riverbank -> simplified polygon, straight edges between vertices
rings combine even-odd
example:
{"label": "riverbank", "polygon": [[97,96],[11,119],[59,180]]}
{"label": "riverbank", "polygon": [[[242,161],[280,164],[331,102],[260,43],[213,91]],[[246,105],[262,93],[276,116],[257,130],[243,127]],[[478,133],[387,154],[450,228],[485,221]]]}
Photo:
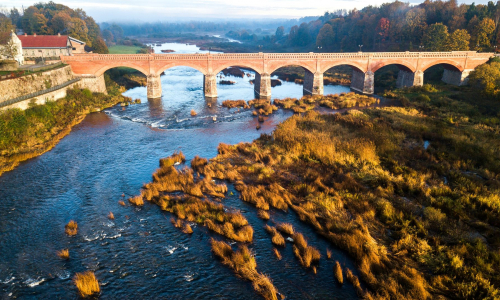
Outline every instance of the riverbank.
{"label": "riverbank", "polygon": [[71,128],[81,122],[87,114],[95,111],[99,111],[112,106],[120,102],[126,101],[127,98],[115,93],[108,95],[97,93],[93,93],[86,89],[74,89],[68,90],[65,98],[54,101],[50,101],[43,105],[34,105],[25,110],[13,109],[9,109],[0,113],[0,176],[5,172],[12,170],[22,162],[40,155],[50,150],[63,138],[71,132]]}
{"label": "riverbank", "polygon": [[440,296],[456,299],[493,298],[499,295],[500,229],[500,152],[500,126],[498,120],[499,103],[478,98],[470,88],[436,87],[427,86],[390,92],[386,96],[400,99],[405,106],[348,111],[342,114],[320,114],[313,111],[291,117],[279,125],[271,135],[264,135],[253,143],[232,145],[221,144],[218,149],[219,154],[205,166],[197,169],[202,175],[225,180],[235,185],[242,199],[262,210],[285,210],[289,208],[335,246],[344,250],[356,261],[361,280],[368,287],[363,290],[348,269],[344,271],[353,283],[361,298],[428,299]]}

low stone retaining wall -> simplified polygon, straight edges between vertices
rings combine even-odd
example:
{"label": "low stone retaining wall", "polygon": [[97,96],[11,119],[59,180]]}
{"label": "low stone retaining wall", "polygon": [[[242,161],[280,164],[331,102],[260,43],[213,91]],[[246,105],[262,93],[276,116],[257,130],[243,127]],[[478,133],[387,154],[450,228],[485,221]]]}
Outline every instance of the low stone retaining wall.
{"label": "low stone retaining wall", "polygon": [[70,66],[65,66],[60,68],[25,76],[0,81],[0,103],[9,100],[27,95],[52,88],[53,87],[61,85],[69,81],[74,79],[74,77]]}
{"label": "low stone retaining wall", "polygon": [[14,108],[18,108],[23,110],[27,109],[32,101],[37,104],[44,104],[48,101],[54,101],[66,97],[68,89],[79,88],[86,88],[93,92],[107,93],[104,79],[104,75],[97,77],[93,77],[75,78],[64,83],[56,86],[19,97],[0,102],[0,110]]}

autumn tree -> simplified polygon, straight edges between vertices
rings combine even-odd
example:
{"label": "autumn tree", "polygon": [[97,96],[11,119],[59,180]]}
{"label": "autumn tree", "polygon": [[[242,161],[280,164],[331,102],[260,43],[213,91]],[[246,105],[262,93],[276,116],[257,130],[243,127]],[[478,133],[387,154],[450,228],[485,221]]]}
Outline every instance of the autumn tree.
{"label": "autumn tree", "polygon": [[331,25],[327,23],[320,30],[316,40],[316,45],[319,47],[323,47],[325,51],[326,50],[332,50],[334,42],[334,33]]}
{"label": "autumn tree", "polygon": [[454,31],[451,35],[449,35],[448,41],[447,50],[452,51],[465,51],[469,50],[470,36],[466,29],[459,29]]}
{"label": "autumn tree", "polygon": [[447,26],[441,23],[437,23],[429,26],[426,30],[422,39],[422,42],[425,47],[425,51],[447,51],[449,36],[448,30]]}
{"label": "autumn tree", "polygon": [[469,84],[474,87],[478,89],[486,96],[491,97],[495,97],[499,100],[500,92],[500,62],[493,62],[478,66],[476,69],[469,74]]}
{"label": "autumn tree", "polygon": [[477,24],[473,30],[473,37],[472,41],[477,49],[479,51],[485,49],[491,48],[491,40],[493,36],[495,29],[495,24],[493,20],[489,18],[485,18]]}

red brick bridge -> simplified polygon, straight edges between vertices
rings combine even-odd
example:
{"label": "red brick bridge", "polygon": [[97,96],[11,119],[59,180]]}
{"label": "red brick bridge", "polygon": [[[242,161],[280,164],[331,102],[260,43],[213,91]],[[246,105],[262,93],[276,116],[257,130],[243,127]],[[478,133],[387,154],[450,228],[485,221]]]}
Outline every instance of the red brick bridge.
{"label": "red brick bridge", "polygon": [[160,74],[167,69],[178,66],[185,66],[193,68],[204,74],[204,91],[206,97],[217,97],[217,86],[216,75],[224,69],[233,66],[238,66],[256,71],[255,90],[256,94],[262,98],[269,98],[271,94],[271,74],[279,68],[289,66],[299,66],[305,68],[304,89],[304,94],[323,94],[323,73],[333,67],[343,65],[352,67],[351,89],[367,94],[374,94],[374,73],[382,67],[390,65],[397,65],[400,69],[397,80],[397,87],[422,86],[424,70],[436,65],[443,65],[445,69],[442,80],[450,84],[461,85],[466,84],[468,74],[479,65],[485,63],[494,53],[479,53],[472,51],[454,51],[452,52],[390,52],[370,53],[366,52],[348,53],[249,53],[235,54],[231,53],[217,54],[131,54],[76,54],[72,56],[61,56],[62,61],[70,65],[75,75],[103,81],[103,75],[106,70],[117,67],[127,67],[135,69],[147,75],[147,92],[148,98],[157,98],[162,96]]}

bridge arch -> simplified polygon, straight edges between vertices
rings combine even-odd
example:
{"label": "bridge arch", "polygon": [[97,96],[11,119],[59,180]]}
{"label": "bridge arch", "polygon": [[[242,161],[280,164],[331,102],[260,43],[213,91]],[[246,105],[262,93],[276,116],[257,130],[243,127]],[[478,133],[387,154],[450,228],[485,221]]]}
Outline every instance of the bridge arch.
{"label": "bridge arch", "polygon": [[260,63],[243,61],[233,62],[235,61],[231,62],[224,62],[220,64],[217,65],[213,70],[214,70],[213,74],[219,74],[223,70],[232,67],[238,67],[246,69],[250,69],[256,73],[261,74],[263,73],[262,67],[262,63]]}
{"label": "bridge arch", "polygon": [[267,70],[269,74],[271,74],[281,68],[288,67],[301,67],[305,70],[310,72],[311,73],[315,73],[316,71],[316,62],[314,62],[300,61],[286,60],[288,61],[278,61],[269,65],[271,65]]}
{"label": "bridge arch", "polygon": [[116,63],[107,64],[99,68],[95,73],[96,76],[100,76],[104,74],[106,71],[114,68],[125,67],[134,69],[142,73],[146,76],[147,76],[151,73],[144,68],[143,67],[133,63],[122,62],[118,62]]}
{"label": "bridge arch", "polygon": [[408,72],[414,72],[416,71],[416,67],[409,63],[405,61],[401,60],[391,60],[387,62],[381,62],[383,61],[378,62],[374,65],[371,66],[371,71],[374,72],[374,73],[382,68],[387,67],[392,65],[396,65],[399,69]]}
{"label": "bridge arch", "polygon": [[321,70],[323,73],[333,68],[341,66],[348,66],[352,68],[354,70],[365,73],[366,71],[366,66],[363,66],[355,62],[341,61],[343,62],[333,62],[327,63],[323,65]]}
{"label": "bridge arch", "polygon": [[441,65],[442,65],[446,68],[452,70],[452,71],[461,72],[464,70],[464,67],[458,63],[452,60],[440,59],[439,60],[435,60],[425,63],[422,64],[421,69],[424,72],[428,69],[434,66]]}
{"label": "bridge arch", "polygon": [[206,73],[207,75],[208,71],[205,67],[200,64],[194,63],[187,61],[181,61],[177,62],[170,62],[166,64],[160,65],[155,72],[155,76],[160,76],[163,72],[169,69],[176,67],[189,67],[198,71],[205,75]]}

